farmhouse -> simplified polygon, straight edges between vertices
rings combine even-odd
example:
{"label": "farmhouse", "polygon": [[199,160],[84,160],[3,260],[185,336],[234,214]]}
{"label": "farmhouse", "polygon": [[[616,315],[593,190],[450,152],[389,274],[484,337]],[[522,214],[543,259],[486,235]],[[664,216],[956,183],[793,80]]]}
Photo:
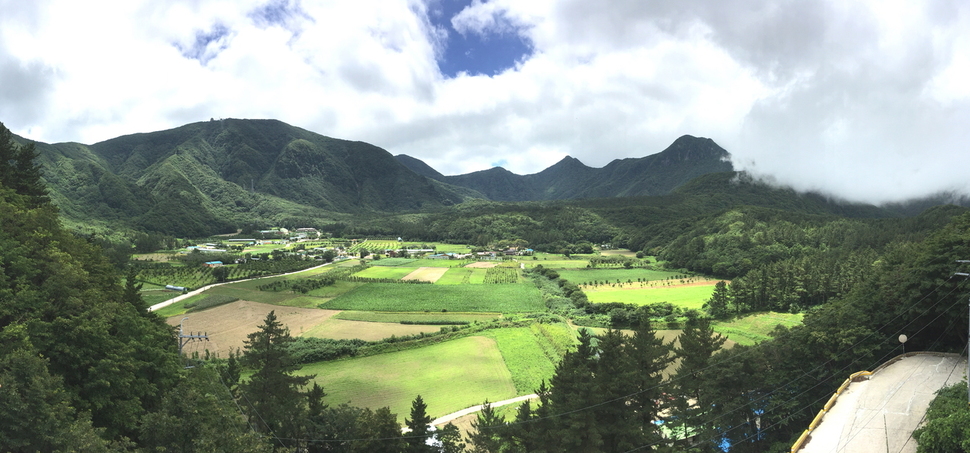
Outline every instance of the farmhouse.
{"label": "farmhouse", "polygon": [[203,265],[206,267],[214,268],[216,267],[220,267],[224,265],[222,261],[208,261],[210,262],[205,262]]}

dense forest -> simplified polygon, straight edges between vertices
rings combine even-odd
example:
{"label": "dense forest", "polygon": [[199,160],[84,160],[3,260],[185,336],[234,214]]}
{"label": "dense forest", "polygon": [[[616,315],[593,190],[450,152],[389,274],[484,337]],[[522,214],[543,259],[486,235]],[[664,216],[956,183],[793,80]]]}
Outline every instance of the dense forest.
{"label": "dense forest", "polygon": [[[505,242],[565,253],[582,253],[596,245],[609,244],[659,256],[670,266],[725,278],[704,314],[691,312],[677,347],[657,341],[650,322],[626,323],[638,332],[629,338],[612,331],[593,337],[583,333],[578,347],[565,355],[552,380],[538,390],[540,404],[524,403],[511,421],[483,410],[474,433],[465,440],[451,427],[437,434],[442,447],[426,445],[428,416],[418,396],[406,421],[412,433],[403,435],[390,411],[323,405],[324,390],[293,374],[297,366],[288,330],[269,315],[237,357],[186,362],[179,356],[175,331],[147,309],[133,279],[125,279],[109,252],[174,239],[158,232],[132,231],[114,243],[61,226],[58,208],[43,183],[34,145],[17,145],[8,131],[0,126],[0,447],[6,451],[587,451],[716,451],[729,444],[731,451],[785,451],[846,374],[873,367],[899,352],[898,334],[909,335],[907,348],[959,352],[967,342],[966,285],[958,260],[970,258],[970,214],[963,208],[942,205],[913,216],[867,206],[848,206],[763,185],[733,173],[708,175],[667,196],[527,203],[474,202],[405,214],[368,213],[317,226],[338,235],[405,235],[410,240],[446,240],[488,246]],[[717,352],[722,339],[710,329],[709,319],[758,310],[804,311],[804,324],[788,329],[779,327],[770,341]],[[537,272],[537,282],[570,312],[600,313],[574,285],[549,272]],[[691,428],[697,443],[668,443],[653,422],[661,410],[674,415],[668,429]],[[673,358],[681,359],[675,374],[665,381],[659,374]],[[692,395],[690,400],[666,395]]]}

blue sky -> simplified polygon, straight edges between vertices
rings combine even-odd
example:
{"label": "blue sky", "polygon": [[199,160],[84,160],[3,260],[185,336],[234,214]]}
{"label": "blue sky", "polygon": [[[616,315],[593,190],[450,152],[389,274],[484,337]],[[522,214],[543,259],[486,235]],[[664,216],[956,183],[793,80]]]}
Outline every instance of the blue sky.
{"label": "blue sky", "polygon": [[453,78],[460,74],[493,76],[514,67],[517,62],[525,61],[533,50],[526,34],[520,32],[519,27],[502,17],[498,17],[499,24],[480,30],[473,30],[460,26],[456,28],[452,22],[463,10],[472,5],[472,1],[464,0],[443,0],[429,4],[428,18],[433,26],[443,31],[442,48],[436,56],[438,66],[444,76]]}
{"label": "blue sky", "polygon": [[594,168],[618,159],[656,154],[683,134],[710,138],[731,152],[735,167],[780,184],[855,201],[886,202],[943,192],[970,193],[965,169],[970,167],[970,3],[963,0],[609,0],[371,0],[364,2],[317,0],[128,0],[109,4],[64,0],[0,1],[0,121],[17,134],[40,141],[93,143],[122,135],[161,130],[212,118],[273,118],[331,137],[370,142],[393,153],[417,157],[446,175],[466,173],[500,165],[517,174],[537,173],[569,155]]}

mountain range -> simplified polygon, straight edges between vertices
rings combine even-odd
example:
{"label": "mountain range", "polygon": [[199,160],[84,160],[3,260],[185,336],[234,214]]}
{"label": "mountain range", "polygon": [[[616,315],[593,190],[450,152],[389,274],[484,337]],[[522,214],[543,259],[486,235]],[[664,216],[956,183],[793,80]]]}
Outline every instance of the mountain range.
{"label": "mountain range", "polygon": [[578,160],[567,156],[554,165],[538,173],[529,175],[517,175],[501,167],[455,176],[444,176],[420,160],[404,155],[396,156],[397,160],[416,173],[441,182],[474,190],[493,201],[529,201],[664,195],[694,178],[709,173],[732,171],[729,153],[708,138],[698,138],[686,135],[679,138],[667,148],[659,153],[640,158],[617,159],[601,168],[588,167]]}
{"label": "mountain range", "polygon": [[[394,156],[373,144],[330,138],[274,120],[225,119],[194,123],[163,131],[128,135],[89,145],[71,142],[51,144],[35,142],[51,198],[59,207],[66,222],[78,226],[127,227],[181,236],[200,236],[226,232],[254,222],[262,224],[337,221],[359,213],[395,213],[443,208],[473,199],[500,201],[530,201],[660,195],[666,194],[697,176],[732,170],[728,153],[710,139],[683,136],[661,152],[641,158],[617,159],[602,168],[590,168],[571,156],[536,174],[518,175],[499,167],[463,175],[445,176],[418,159],[404,155]],[[30,141],[15,136],[22,144]]]}

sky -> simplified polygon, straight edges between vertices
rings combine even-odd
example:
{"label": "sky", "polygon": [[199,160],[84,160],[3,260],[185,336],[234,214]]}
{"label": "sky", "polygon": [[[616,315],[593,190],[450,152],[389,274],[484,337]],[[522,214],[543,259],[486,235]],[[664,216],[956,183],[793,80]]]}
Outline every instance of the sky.
{"label": "sky", "polygon": [[500,165],[517,174],[537,173],[569,155],[594,168],[614,160],[656,154],[684,134],[710,138],[730,152],[736,168],[781,185],[849,201],[880,203],[949,192],[970,195],[970,3],[963,0],[697,0],[609,0],[385,0],[351,1],[269,0],[126,0],[122,1],[0,0],[0,121],[18,135],[48,143],[73,141],[90,144],[125,134],[162,130],[214,118],[273,118],[326,136],[372,143],[393,153],[418,157],[444,174],[460,174]]}

